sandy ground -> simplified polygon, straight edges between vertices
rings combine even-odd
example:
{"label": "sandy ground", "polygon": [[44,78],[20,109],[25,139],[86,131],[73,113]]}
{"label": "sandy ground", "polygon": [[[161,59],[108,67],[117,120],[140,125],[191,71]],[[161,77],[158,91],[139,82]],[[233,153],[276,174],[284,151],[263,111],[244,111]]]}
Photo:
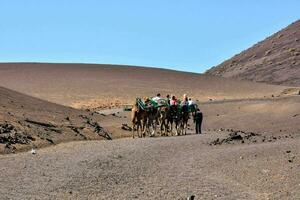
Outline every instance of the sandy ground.
{"label": "sandy ground", "polygon": [[[90,119],[96,120],[112,134],[114,141],[87,141],[62,143],[37,150],[37,155],[33,155],[29,152],[5,155],[0,155],[0,199],[175,199],[184,199],[194,194],[199,199],[300,199],[300,162],[299,158],[300,148],[300,129],[299,125],[300,109],[300,100],[299,96],[217,101],[211,101],[199,104],[204,114],[204,135],[192,135],[176,137],[161,137],[141,139],[116,139],[123,137],[131,137],[131,132],[120,129],[123,123],[130,124],[129,112],[124,112],[120,109],[104,110],[99,112],[91,111],[81,111],[23,96],[3,89],[3,94],[9,94],[10,98],[3,98],[3,116],[10,120],[22,120],[36,116],[38,120],[51,120],[61,127],[62,133],[59,137],[68,136],[63,125],[71,123],[64,118],[69,115],[72,122],[82,124],[83,119],[81,115],[85,113]],[[227,140],[232,131],[239,130],[255,134],[248,139],[244,138],[240,140]],[[57,133],[48,133],[49,138],[56,139]],[[67,141],[76,139],[72,133]],[[189,133],[193,132],[191,123]],[[62,141],[54,140],[55,144]]]}
{"label": "sandy ground", "polygon": [[[158,69],[150,69],[125,66],[45,64],[0,64],[0,85],[43,99],[38,99],[4,88],[0,87],[0,152],[18,154],[0,155],[0,199],[184,199],[191,195],[195,195],[197,199],[300,199],[300,167],[299,154],[300,128],[299,124],[300,110],[300,96],[296,95],[299,89],[237,81],[203,75]],[[203,130],[206,134],[175,137],[160,137],[141,139],[130,139],[131,132],[121,129],[122,124],[130,124],[130,113],[118,109],[97,111],[104,107],[115,107],[123,103],[133,102],[135,96],[154,95],[158,90],[163,95],[176,92],[180,95],[187,93],[200,101],[200,107],[204,114]],[[37,155],[33,155],[28,152],[16,153],[37,146]],[[109,131],[113,141],[104,141],[103,130]],[[58,104],[78,107],[87,106],[90,110],[79,110]],[[232,133],[242,134],[232,139]],[[8,129],[7,124],[14,126],[12,130]],[[193,133],[191,122],[189,133]],[[152,76],[158,73],[162,76]],[[103,141],[88,141],[94,139]],[[78,142],[73,140],[88,140]]]}
{"label": "sandy ground", "polygon": [[36,63],[0,63],[0,85],[7,88],[18,91],[25,94],[63,105],[70,106],[77,108],[113,107],[122,104],[133,103],[136,97],[153,96],[160,92],[163,96],[174,94],[180,98],[185,93],[192,97],[201,101],[230,99],[249,98],[260,98],[280,95],[287,87],[262,84],[244,81],[236,81],[219,77],[155,68],[149,68],[129,66],[107,65],[77,64],[58,64]]}
{"label": "sandy ground", "polygon": [[[14,155],[2,155],[0,165],[0,194],[2,199],[183,199],[191,195],[195,195],[197,199],[299,199],[300,195],[300,166],[300,139],[292,140],[288,139],[274,142],[255,144],[233,144],[214,146],[207,145],[214,138],[219,137],[220,133],[208,133],[210,134],[175,137],[169,137],[138,139],[122,139],[111,141],[100,141],[76,142],[61,144],[54,147],[41,149],[35,156],[29,153],[22,153]],[[289,161],[293,156],[293,162]]]}

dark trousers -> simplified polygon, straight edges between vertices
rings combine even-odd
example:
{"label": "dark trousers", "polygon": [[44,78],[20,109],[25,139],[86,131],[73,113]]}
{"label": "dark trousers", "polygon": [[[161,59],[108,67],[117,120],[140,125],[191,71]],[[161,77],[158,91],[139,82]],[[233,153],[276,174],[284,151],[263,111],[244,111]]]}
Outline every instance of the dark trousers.
{"label": "dark trousers", "polygon": [[202,114],[200,117],[195,120],[195,124],[196,134],[201,134],[202,133],[201,129],[203,117]]}

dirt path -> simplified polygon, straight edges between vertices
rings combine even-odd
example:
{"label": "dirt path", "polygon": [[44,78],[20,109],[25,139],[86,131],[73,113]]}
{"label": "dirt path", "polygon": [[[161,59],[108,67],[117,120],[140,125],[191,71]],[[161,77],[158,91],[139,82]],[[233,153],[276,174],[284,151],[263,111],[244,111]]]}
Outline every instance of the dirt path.
{"label": "dirt path", "polygon": [[[206,134],[200,136],[196,135],[180,137],[134,139],[122,139],[110,141],[73,142],[39,150],[37,156],[26,153],[0,156],[0,196],[4,199],[130,199],[183,199],[193,194],[198,199],[265,199],[269,197],[291,197],[295,197],[300,188],[300,177],[296,173],[300,166],[299,161],[296,159],[281,170],[282,166],[277,165],[278,161],[287,162],[285,154],[281,155],[277,152],[283,152],[288,149],[295,154],[300,154],[299,140],[292,141],[288,140],[280,143],[266,143],[251,145],[223,145],[215,147],[206,144],[214,136]],[[269,184],[268,180],[277,181],[272,176],[272,172],[276,172],[277,179],[281,174],[290,178],[289,182]],[[267,158],[271,158],[277,156],[276,160],[265,162]],[[282,185],[281,192],[273,192]],[[270,170],[265,174],[261,173],[261,170]],[[284,190],[287,185],[289,189],[287,194]],[[268,184],[262,189],[261,184]],[[290,169],[291,165],[295,169]],[[257,153],[261,154],[256,157]]]}

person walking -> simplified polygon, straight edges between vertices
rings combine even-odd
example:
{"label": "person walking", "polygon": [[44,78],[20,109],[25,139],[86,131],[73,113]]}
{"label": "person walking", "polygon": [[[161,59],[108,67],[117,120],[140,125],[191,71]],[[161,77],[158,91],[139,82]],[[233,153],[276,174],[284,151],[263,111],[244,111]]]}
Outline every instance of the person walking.
{"label": "person walking", "polygon": [[196,134],[200,134],[202,133],[201,129],[203,118],[203,114],[198,107],[194,118],[194,119]]}

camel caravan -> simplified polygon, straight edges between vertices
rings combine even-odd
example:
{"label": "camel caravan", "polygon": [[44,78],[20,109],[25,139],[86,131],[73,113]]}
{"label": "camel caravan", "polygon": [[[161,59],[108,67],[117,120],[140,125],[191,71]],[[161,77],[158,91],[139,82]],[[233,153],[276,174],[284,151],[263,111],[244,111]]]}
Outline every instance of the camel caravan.
{"label": "camel caravan", "polygon": [[170,97],[168,94],[166,98],[161,98],[161,94],[157,94],[154,98],[146,98],[142,99],[137,97],[134,105],[132,109],[132,113],[131,117],[132,123],[132,137],[134,138],[136,132],[138,137],[144,137],[149,136],[151,137],[156,136],[157,130],[157,126],[160,131],[160,136],[179,135],[187,135],[188,122],[192,115],[192,117],[196,126],[196,133],[200,134],[201,132],[202,114],[196,103],[190,98],[188,98],[186,94],[183,97],[182,101],[178,100],[175,96]]}

